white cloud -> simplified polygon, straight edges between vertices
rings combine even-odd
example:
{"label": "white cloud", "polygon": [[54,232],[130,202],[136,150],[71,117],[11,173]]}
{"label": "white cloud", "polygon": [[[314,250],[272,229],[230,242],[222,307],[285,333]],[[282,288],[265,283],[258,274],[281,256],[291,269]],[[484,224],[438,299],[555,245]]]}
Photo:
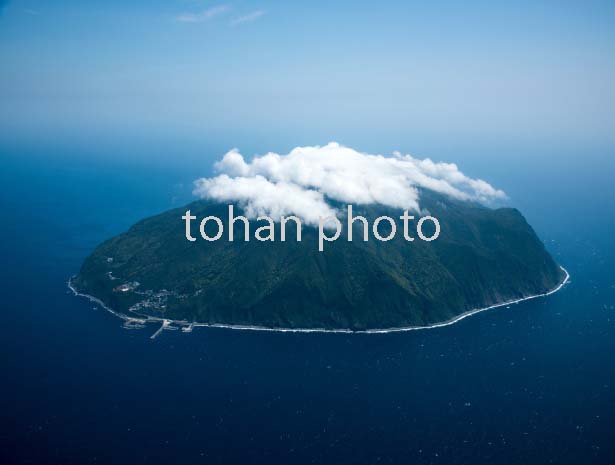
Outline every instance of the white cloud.
{"label": "white cloud", "polygon": [[242,16],[235,18],[230,21],[230,24],[234,26],[255,21],[262,17],[266,12],[261,10],[257,10]]}
{"label": "white cloud", "polygon": [[180,15],[176,17],[176,20],[180,22],[193,23],[197,23],[206,21],[227,12],[230,8],[226,5],[218,5],[207,9],[199,13],[185,13]]}
{"label": "white cloud", "polygon": [[301,218],[304,222],[311,224],[317,224],[320,217],[332,216],[336,213],[327,203],[322,193],[315,190],[305,189],[298,185],[283,181],[273,182],[260,175],[249,177],[230,177],[225,174],[213,178],[196,180],[195,194],[225,202],[237,202],[244,207],[246,216],[253,218],[265,215],[277,220],[282,216],[294,214]]}
{"label": "white cloud", "polygon": [[309,224],[317,224],[318,218],[333,215],[334,209],[327,203],[328,199],[355,204],[379,204],[420,212],[418,188],[426,188],[463,200],[475,200],[485,202],[506,197],[504,192],[496,189],[483,180],[469,178],[462,173],[455,164],[436,163],[429,159],[422,160],[396,152],[390,157],[362,153],[336,143],[330,143],[324,146],[297,147],[288,154],[282,155],[270,152],[247,162],[237,149],[230,150],[215,166],[220,175],[195,181],[194,195],[226,202],[237,202],[245,208],[247,216],[267,215],[277,220],[280,216],[294,214]]}

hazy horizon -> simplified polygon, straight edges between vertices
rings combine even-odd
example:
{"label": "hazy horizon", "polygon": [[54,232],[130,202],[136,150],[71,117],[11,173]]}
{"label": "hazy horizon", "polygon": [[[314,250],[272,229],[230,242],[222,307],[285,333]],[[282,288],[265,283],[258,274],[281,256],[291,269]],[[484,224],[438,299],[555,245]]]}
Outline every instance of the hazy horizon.
{"label": "hazy horizon", "polygon": [[88,2],[87,7],[74,0],[51,5],[42,1],[4,1],[0,18],[0,100],[1,139],[6,140],[60,140],[72,137],[104,142],[107,138],[212,141],[227,150],[237,146],[248,151],[270,150],[283,151],[299,145],[324,144],[332,140],[374,152],[406,151],[421,156],[434,156],[417,152],[460,145],[468,148],[510,146],[570,149],[611,150],[615,145],[613,134],[615,65],[613,24],[615,7],[607,2],[557,3],[519,2],[507,5],[478,2],[460,5],[455,2],[432,5],[395,1],[373,6],[363,2],[293,4],[288,2],[109,1]]}

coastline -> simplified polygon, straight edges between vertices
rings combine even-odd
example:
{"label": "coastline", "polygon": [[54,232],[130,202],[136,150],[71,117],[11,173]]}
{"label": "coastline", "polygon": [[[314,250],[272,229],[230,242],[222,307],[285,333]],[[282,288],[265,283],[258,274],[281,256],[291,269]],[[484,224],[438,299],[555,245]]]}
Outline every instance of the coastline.
{"label": "coastline", "polygon": [[560,284],[545,293],[537,294],[480,308],[467,311],[449,320],[424,326],[414,326],[361,330],[314,328],[276,328],[257,326],[191,322],[184,320],[175,320],[156,317],[131,317],[113,310],[98,298],[78,291],[72,285],[72,276],[68,281],[67,285],[74,295],[84,297],[100,306],[114,315],[124,320],[126,324],[137,324],[158,323],[163,325],[150,337],[154,340],[164,329],[176,329],[181,328],[183,332],[191,332],[194,327],[202,327],[226,329],[277,332],[318,333],[372,334],[381,334],[438,328],[451,325],[475,314],[496,308],[515,304],[532,299],[549,296],[561,290],[570,280],[570,275],[564,267],[559,267],[566,275]]}

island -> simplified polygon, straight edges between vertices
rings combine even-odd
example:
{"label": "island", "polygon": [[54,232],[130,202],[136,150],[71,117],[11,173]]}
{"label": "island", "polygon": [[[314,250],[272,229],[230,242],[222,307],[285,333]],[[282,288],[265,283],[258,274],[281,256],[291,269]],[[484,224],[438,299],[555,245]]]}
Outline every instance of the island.
{"label": "island", "polygon": [[[362,240],[362,224],[356,222],[353,241],[346,240],[347,230],[337,241],[328,243],[325,252],[318,252],[316,227],[303,227],[301,242],[290,233],[286,241],[261,242],[253,239],[244,240],[244,225],[239,222],[234,225],[234,241],[187,241],[182,215],[189,209],[196,217],[216,216],[223,218],[227,213],[228,204],[203,200],[139,221],[127,231],[102,243],[85,261],[70,285],[75,292],[89,297],[130,322],[160,321],[177,323],[187,329],[200,325],[277,330],[377,332],[420,328],[448,324],[478,311],[553,292],[567,280],[567,272],[556,263],[520,212],[513,208],[492,208],[473,202],[457,200],[424,188],[421,192],[422,209],[439,220],[441,231],[436,241],[408,241],[399,234],[389,241]],[[399,211],[384,205],[355,205],[355,214],[364,216],[371,223],[381,215],[399,218]],[[234,208],[239,215],[243,211],[239,204]]]}

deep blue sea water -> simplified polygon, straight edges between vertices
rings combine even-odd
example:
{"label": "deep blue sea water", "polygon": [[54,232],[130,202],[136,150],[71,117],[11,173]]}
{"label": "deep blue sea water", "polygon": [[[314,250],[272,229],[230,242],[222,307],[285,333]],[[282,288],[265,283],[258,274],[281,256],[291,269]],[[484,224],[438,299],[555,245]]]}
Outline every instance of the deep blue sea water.
{"label": "deep blue sea water", "polygon": [[198,328],[191,334],[167,331],[154,341],[148,339],[157,327],[126,331],[114,316],[67,291],[66,282],[97,243],[129,227],[135,220],[190,201],[190,180],[207,173],[217,150],[204,157],[158,156],[102,149],[6,144],[1,149],[0,245],[2,294],[0,412],[0,464],[178,463],[288,463],[373,464],[377,463],[448,464],[572,464],[615,463],[615,271],[612,169],[603,153],[590,162],[585,155],[577,162],[541,163],[530,157],[487,162],[469,156],[460,167],[505,189],[558,259],[571,272],[572,282],[554,296],[487,312],[442,329],[382,335],[308,334],[267,333]]}

